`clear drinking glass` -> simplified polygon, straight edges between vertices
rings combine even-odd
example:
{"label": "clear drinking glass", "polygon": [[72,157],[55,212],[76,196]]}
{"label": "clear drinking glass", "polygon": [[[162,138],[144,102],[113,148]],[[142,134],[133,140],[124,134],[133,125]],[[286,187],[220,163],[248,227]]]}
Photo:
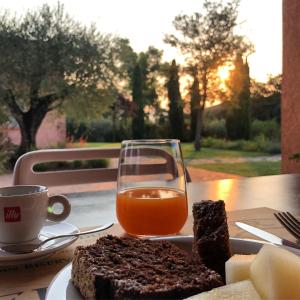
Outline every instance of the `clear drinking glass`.
{"label": "clear drinking glass", "polygon": [[119,223],[128,234],[138,236],[151,236],[177,234],[183,226],[187,218],[188,212],[185,172],[179,140],[169,139],[167,140],[130,140],[122,142],[119,161],[116,204],[117,216]]}

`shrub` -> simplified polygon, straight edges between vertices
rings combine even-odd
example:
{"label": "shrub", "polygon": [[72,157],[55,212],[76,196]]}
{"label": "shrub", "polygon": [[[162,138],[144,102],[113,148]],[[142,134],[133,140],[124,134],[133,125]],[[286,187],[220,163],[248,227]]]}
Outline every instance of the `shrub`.
{"label": "shrub", "polygon": [[205,125],[203,129],[203,136],[205,136],[217,138],[225,138],[226,136],[226,130],[225,119],[214,119],[210,120],[206,120],[205,122]]}
{"label": "shrub", "polygon": [[272,154],[278,154],[281,152],[280,145],[280,141],[273,141],[266,139],[264,135],[260,135],[253,140],[247,141],[249,140],[237,140],[233,141],[222,139],[218,139],[210,137],[204,138],[202,142],[203,147],[219,149],[230,150],[248,151],[253,152],[264,152]]}
{"label": "shrub", "polygon": [[252,138],[254,138],[258,136],[263,135],[266,137],[268,137],[268,139],[278,141],[280,140],[280,127],[278,123],[273,119],[274,120],[268,120],[264,121],[258,120],[257,119],[252,122],[251,132]]}
{"label": "shrub", "polygon": [[121,141],[125,139],[130,139],[131,135],[131,122],[123,122],[122,120],[118,122],[116,129],[114,133],[112,121],[108,119],[102,119],[100,120],[95,120],[90,122],[82,123],[77,123],[73,120],[68,120],[67,125],[67,132],[68,140],[72,142],[78,141],[83,139],[88,142],[104,142]]}
{"label": "shrub", "polygon": [[109,164],[108,160],[100,159],[96,160],[90,160],[82,161],[78,160],[72,161],[66,161],[50,162],[38,164],[34,166],[34,171],[39,172],[53,171],[60,170],[70,170],[83,169],[102,168],[106,168]]}
{"label": "shrub", "polygon": [[88,124],[87,125],[88,129],[87,131],[86,140],[89,142],[98,142],[113,141],[114,137],[113,130],[113,126],[111,121],[107,119],[97,121],[93,121]]}
{"label": "shrub", "polygon": [[281,152],[281,145],[279,141],[268,141],[265,147],[265,152],[272,154],[280,154]]}
{"label": "shrub", "polygon": [[81,122],[76,122],[75,120],[71,119],[67,119],[66,126],[68,140],[74,142],[74,141],[78,141],[81,138],[86,136],[87,134],[87,127],[85,123]]}
{"label": "shrub", "polygon": [[6,134],[1,131],[0,132],[0,173],[2,173],[9,169],[13,168],[12,167],[10,164],[10,161],[14,155],[14,147],[10,141]]}

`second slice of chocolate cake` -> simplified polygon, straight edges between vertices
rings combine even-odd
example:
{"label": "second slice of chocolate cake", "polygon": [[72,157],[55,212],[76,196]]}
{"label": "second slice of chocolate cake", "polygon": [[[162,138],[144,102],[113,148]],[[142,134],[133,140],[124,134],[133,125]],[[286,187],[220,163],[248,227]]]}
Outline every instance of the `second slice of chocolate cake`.
{"label": "second slice of chocolate cake", "polygon": [[208,200],[204,200],[193,204],[193,208],[194,226],[193,224],[194,238],[193,251],[206,266],[216,271],[225,279],[225,263],[231,256],[229,235],[224,201],[220,200],[216,201]]}

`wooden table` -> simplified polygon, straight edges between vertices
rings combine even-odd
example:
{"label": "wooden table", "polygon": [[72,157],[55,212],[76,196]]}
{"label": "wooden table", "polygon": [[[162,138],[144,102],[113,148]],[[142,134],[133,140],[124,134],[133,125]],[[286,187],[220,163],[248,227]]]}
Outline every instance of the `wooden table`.
{"label": "wooden table", "polygon": [[[273,215],[274,211],[272,208],[292,211],[300,215],[300,175],[282,175],[238,180],[221,180],[199,183],[192,183],[188,185],[188,192],[190,207],[193,202],[203,199],[224,199],[226,203],[230,236],[237,237],[258,239],[236,227],[234,222],[241,221],[269,231],[280,236],[294,240],[289,234],[277,221]],[[71,259],[76,246],[94,243],[100,234],[96,234],[89,236],[81,236],[74,244],[59,252],[39,262],[29,262],[20,266],[0,267],[0,300],[43,300],[48,286],[53,278]],[[103,223],[104,219],[101,210],[101,204],[108,211],[114,208],[115,196],[115,191],[107,191],[105,192],[97,192],[74,194],[68,195],[72,204],[72,215],[69,220],[77,221],[73,223],[80,228],[80,219],[83,224],[97,225]],[[108,230],[101,233],[101,235],[111,234],[124,235],[122,228],[117,224]],[[180,234],[183,235],[192,234],[192,217],[190,216]],[[109,213],[114,217],[114,210]]]}

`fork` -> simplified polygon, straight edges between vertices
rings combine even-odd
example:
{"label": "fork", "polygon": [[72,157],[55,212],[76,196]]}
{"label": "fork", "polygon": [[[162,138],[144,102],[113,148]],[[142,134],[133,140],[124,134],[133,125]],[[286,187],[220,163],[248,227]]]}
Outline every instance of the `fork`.
{"label": "fork", "polygon": [[300,240],[300,221],[295,218],[290,212],[277,212],[279,213],[274,213],[274,215],[281,224],[297,239]]}

